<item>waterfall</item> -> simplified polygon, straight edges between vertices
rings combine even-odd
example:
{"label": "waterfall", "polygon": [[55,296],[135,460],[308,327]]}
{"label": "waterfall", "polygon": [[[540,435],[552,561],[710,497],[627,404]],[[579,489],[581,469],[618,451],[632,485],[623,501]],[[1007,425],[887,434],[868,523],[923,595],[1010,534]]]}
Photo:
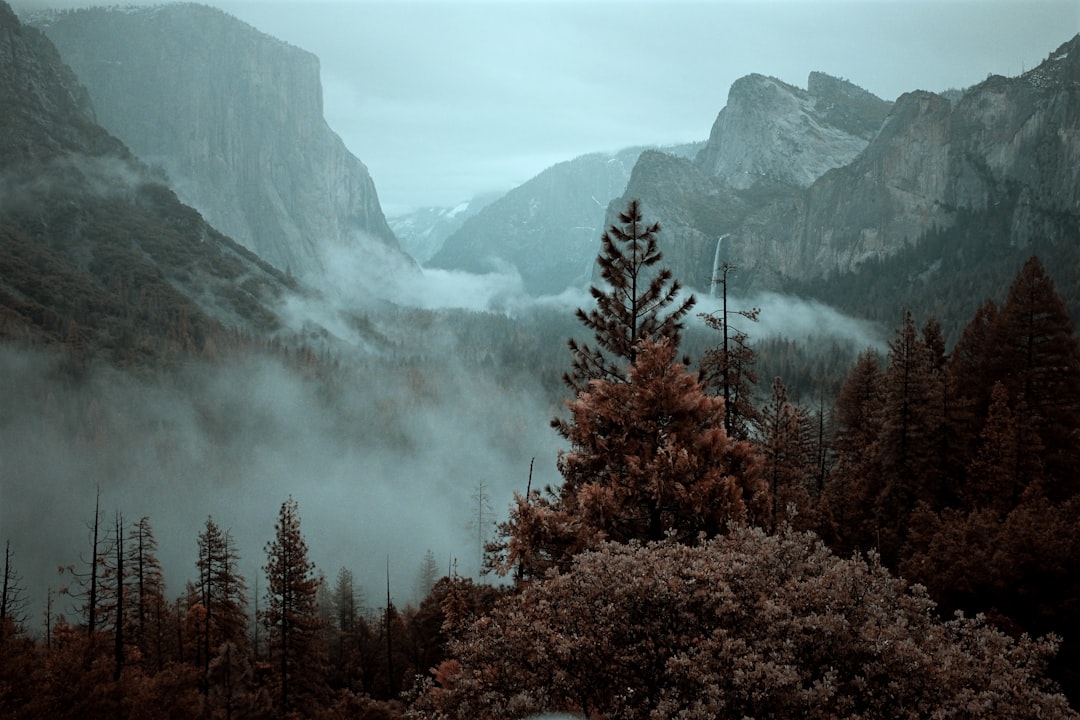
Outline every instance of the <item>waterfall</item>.
{"label": "waterfall", "polygon": [[730,235],[725,233],[718,238],[715,250],[713,268],[710,289],[710,296],[716,297],[716,289],[719,279],[719,274],[721,267],[721,252],[724,240]]}

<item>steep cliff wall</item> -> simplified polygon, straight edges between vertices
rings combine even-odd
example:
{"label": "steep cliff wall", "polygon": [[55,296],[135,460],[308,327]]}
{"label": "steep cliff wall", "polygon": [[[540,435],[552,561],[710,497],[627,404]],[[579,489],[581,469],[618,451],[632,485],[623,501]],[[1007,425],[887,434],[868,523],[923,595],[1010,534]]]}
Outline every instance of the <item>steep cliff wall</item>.
{"label": "steep cliff wall", "polygon": [[317,280],[326,250],[375,243],[397,250],[397,242],[384,218],[373,182],[365,166],[351,154],[324,122],[318,58],[268,36],[218,10],[189,3],[139,9],[89,9],[44,15],[34,18],[87,88],[101,124],[122,140],[146,163],[163,167],[181,199],[199,210],[211,223],[277,267]]}
{"label": "steep cliff wall", "polygon": [[[1076,243],[1075,229],[1080,223],[1080,35],[1051,54],[1041,66],[1017,78],[992,77],[951,99],[921,90],[900,96],[880,123],[873,117],[887,105],[832,78],[811,76],[819,97],[756,75],[737,81],[696,163],[701,174],[652,154],[642,156],[623,197],[613,203],[608,218],[630,197],[641,198],[647,215],[659,219],[664,229],[665,261],[686,284],[705,290],[704,278],[710,277],[718,238],[725,234],[724,258],[738,265],[737,286],[776,287],[856,270],[868,262],[891,258],[929,234],[947,231],[963,216],[968,225],[981,227],[987,242],[1022,248],[1031,243]],[[971,220],[981,214],[995,219]]]}
{"label": "steep cliff wall", "polygon": [[180,203],[174,194],[118,140],[96,124],[86,94],[49,40],[38,30],[22,25],[5,2],[0,5],[0,340],[66,348],[78,364],[101,358],[126,366],[168,365],[187,352],[211,356],[242,338],[280,338],[285,329],[276,311],[285,293],[297,291],[295,283],[208,225],[196,211]]}
{"label": "steep cliff wall", "polygon": [[719,177],[732,188],[745,189],[762,183],[783,184],[806,187],[830,169],[847,164],[863,150],[874,135],[889,109],[888,103],[845,81],[820,73],[811,73],[806,91],[773,78],[755,74],[738,79],[730,89],[726,106],[720,111],[711,131],[709,140],[696,160],[703,170]]}

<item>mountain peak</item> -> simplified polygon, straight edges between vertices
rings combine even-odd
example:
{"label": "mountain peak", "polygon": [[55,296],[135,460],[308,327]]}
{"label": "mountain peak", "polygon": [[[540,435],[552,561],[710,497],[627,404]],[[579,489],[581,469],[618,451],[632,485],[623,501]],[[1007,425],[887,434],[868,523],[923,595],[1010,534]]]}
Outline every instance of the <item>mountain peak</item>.
{"label": "mountain peak", "polygon": [[873,137],[891,105],[848,82],[819,72],[811,73],[806,91],[776,78],[755,74],[742,77],[731,86],[727,104],[717,117],[708,143],[696,160],[703,170],[719,177],[734,188],[747,188],[763,183],[806,187],[828,170],[849,163]]}
{"label": "mountain peak", "polygon": [[1023,74],[1021,78],[1038,88],[1055,88],[1080,87],[1080,33],[1056,49],[1039,65]]}

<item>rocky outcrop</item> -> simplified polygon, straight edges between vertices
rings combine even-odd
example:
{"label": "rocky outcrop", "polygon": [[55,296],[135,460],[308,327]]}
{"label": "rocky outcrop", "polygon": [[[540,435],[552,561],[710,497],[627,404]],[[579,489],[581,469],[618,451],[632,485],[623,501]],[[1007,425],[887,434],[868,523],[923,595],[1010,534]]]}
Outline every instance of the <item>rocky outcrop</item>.
{"label": "rocky outcrop", "polygon": [[[642,148],[632,148],[613,154],[599,153],[586,155],[552,166],[483,209],[446,240],[442,248],[429,262],[428,266],[479,272],[514,268],[520,274],[527,292],[534,295],[555,294],[570,286],[583,284],[590,277],[592,265],[600,249],[600,238],[605,227],[605,212],[611,199],[623,192]],[[671,149],[685,156],[697,152],[698,146],[689,145]]]}
{"label": "rocky outcrop", "polygon": [[721,110],[713,126],[709,140],[696,159],[703,170],[720,178],[733,189],[746,189],[763,183],[806,187],[830,169],[848,164],[866,147],[889,110],[889,103],[845,81],[820,73],[811,73],[806,91],[773,78],[754,74],[741,78],[731,86],[726,106]]}
{"label": "rocky outcrop", "polygon": [[47,34],[87,88],[101,124],[128,145],[144,162],[164,169],[181,200],[196,208],[214,225],[280,269],[317,281],[326,254],[337,248],[363,248],[368,242],[398,250],[397,241],[384,218],[371,175],[324,122],[318,60],[314,55],[277,40],[216,9],[191,3],[144,8],[94,8],[37,16],[33,20]]}

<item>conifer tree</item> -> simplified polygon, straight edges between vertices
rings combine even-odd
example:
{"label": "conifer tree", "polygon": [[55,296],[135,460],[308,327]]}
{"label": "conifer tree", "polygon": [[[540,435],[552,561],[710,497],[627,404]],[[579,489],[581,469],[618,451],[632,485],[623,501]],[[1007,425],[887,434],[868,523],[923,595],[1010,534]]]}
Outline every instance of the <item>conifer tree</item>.
{"label": "conifer tree", "polygon": [[267,650],[275,676],[279,713],[286,715],[314,699],[320,699],[325,686],[319,639],[321,627],[317,603],[318,581],[314,564],[308,559],[308,549],[300,528],[300,517],[297,503],[291,497],[282,504],[275,527],[275,538],[265,546],[268,560],[264,570],[268,583],[262,613],[263,623],[267,630]]}
{"label": "conifer tree", "polygon": [[159,671],[164,667],[166,626],[168,615],[168,604],[164,597],[165,589],[163,571],[157,556],[158,545],[148,518],[144,516],[129,529],[126,546],[127,560],[126,581],[129,585],[130,607],[128,621],[132,640],[140,649],[145,670]]}
{"label": "conifer tree", "polygon": [[[197,563],[198,580],[193,597],[189,598],[189,605],[199,607],[201,611],[194,615],[198,622],[198,638],[196,650],[198,662],[204,673],[204,681],[209,682],[211,663],[223,646],[228,645],[232,648],[245,649],[247,645],[247,610],[246,581],[239,571],[239,556],[230,533],[222,529],[208,516],[204,529],[197,537],[198,555]],[[204,684],[204,692],[208,692],[209,686]]]}
{"label": "conifer tree", "polygon": [[635,198],[618,217],[618,224],[611,225],[601,238],[602,250],[597,260],[606,288],[591,286],[590,292],[597,306],[588,313],[579,308],[576,315],[585,327],[593,332],[597,348],[570,338],[568,344],[573,355],[572,371],[564,375],[564,380],[575,393],[584,390],[591,378],[626,382],[625,368],[634,362],[641,340],[667,338],[677,347],[683,326],[682,320],[696,302],[693,296],[677,301],[681,286],[668,269],[656,267],[662,258],[657,239],[660,228],[659,223],[645,224],[640,203]]}
{"label": "conifer tree", "polygon": [[833,446],[836,453],[836,461],[827,481],[821,502],[827,517],[818,531],[839,551],[846,554],[856,549],[868,550],[877,544],[876,522],[873,512],[874,501],[880,489],[881,470],[879,465],[877,448],[881,429],[881,418],[883,374],[877,353],[868,349],[859,356],[840,389],[836,402]]}
{"label": "conifer tree", "polygon": [[721,288],[722,307],[719,311],[698,315],[706,324],[721,335],[720,345],[707,351],[701,361],[701,377],[705,387],[723,397],[725,404],[724,427],[730,438],[747,439],[754,424],[758,419],[752,389],[759,379],[753,369],[757,354],[749,343],[747,334],[732,324],[733,317],[756,323],[761,309],[733,310],[728,308],[728,276],[736,268],[727,262],[719,267],[719,278],[715,281]]}
{"label": "conifer tree", "polygon": [[501,527],[507,542],[495,548],[503,553],[499,570],[505,573],[519,567],[526,575],[541,575],[549,566],[566,567],[573,555],[605,539],[618,542],[656,541],[669,537],[693,543],[701,532],[709,536],[723,532],[730,523],[767,523],[770,496],[760,476],[760,463],[750,443],[729,438],[723,428],[723,400],[705,393],[696,375],[675,359],[675,351],[669,339],[644,340],[636,360],[627,370],[628,382],[596,380],[569,405],[572,417],[565,426],[572,448],[559,457],[558,465],[564,481],[558,490],[518,499],[509,522]]}
{"label": "conifer tree", "polygon": [[770,400],[759,413],[758,420],[757,444],[762,460],[762,477],[768,485],[773,501],[772,526],[788,518],[788,506],[794,506],[798,516],[806,518],[811,508],[811,500],[809,492],[809,479],[814,471],[810,441],[810,430],[806,413],[788,399],[786,387],[780,377],[776,377],[773,382]]}
{"label": "conifer tree", "polygon": [[1019,272],[998,315],[993,334],[994,351],[990,358],[990,373],[993,380],[1003,382],[1011,397],[1022,401],[1030,416],[1016,416],[1019,423],[1030,422],[1034,434],[1041,437],[1045,450],[1045,467],[1048,480],[1046,491],[1052,499],[1061,500],[1074,496],[1080,489],[1080,475],[1076,471],[1080,458],[1080,443],[1076,433],[1080,425],[1080,349],[1073,324],[1062,300],[1038,258],[1032,257]]}

